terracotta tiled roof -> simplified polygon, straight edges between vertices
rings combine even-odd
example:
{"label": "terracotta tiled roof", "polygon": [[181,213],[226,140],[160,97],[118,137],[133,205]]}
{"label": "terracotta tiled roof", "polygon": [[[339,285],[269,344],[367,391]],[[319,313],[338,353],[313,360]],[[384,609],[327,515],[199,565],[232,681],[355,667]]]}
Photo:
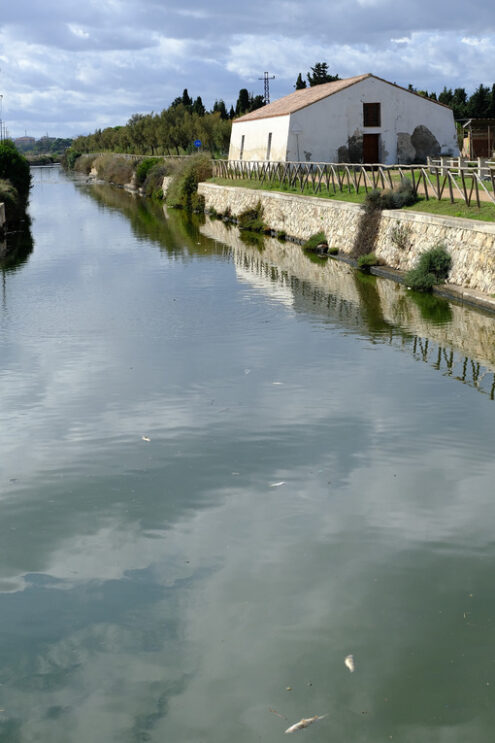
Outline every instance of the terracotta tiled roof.
{"label": "terracotta tiled roof", "polygon": [[370,73],[364,74],[299,90],[292,93],[276,101],[256,110],[246,114],[234,120],[234,123],[287,115],[299,110],[370,77],[374,78],[400,89],[420,97],[428,102],[448,108],[451,108],[437,101],[425,98],[414,91],[412,91],[378,77]]}
{"label": "terracotta tiled roof", "polygon": [[344,89],[372,75],[368,73],[362,75],[323,84],[296,91],[276,101],[256,110],[246,114],[234,120],[234,123],[241,121],[246,121],[290,114]]}

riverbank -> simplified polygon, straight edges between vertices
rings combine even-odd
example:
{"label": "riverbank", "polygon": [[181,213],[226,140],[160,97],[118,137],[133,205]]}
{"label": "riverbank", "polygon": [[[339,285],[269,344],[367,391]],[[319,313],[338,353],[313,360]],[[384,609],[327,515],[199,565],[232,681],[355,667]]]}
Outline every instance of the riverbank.
{"label": "riverbank", "polygon": [[235,218],[245,210],[255,208],[259,201],[263,211],[263,221],[275,232],[285,233],[289,238],[302,242],[318,232],[324,232],[329,246],[337,248],[339,258],[353,262],[362,249],[363,240],[367,241],[366,252],[374,252],[382,266],[373,271],[402,282],[405,273],[413,267],[422,252],[441,242],[452,256],[452,267],[448,283],[434,290],[444,296],[495,311],[495,224],[473,220],[416,213],[402,210],[384,210],[369,217],[359,205],[304,196],[216,185],[212,183],[199,183],[198,192],[205,199],[205,208],[221,214],[229,213]]}

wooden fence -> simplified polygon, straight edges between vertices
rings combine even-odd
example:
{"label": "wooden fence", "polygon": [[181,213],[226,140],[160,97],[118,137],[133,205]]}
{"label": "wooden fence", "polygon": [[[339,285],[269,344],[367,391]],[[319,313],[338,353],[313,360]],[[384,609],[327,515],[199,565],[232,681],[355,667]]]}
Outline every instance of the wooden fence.
{"label": "wooden fence", "polygon": [[231,180],[250,180],[297,189],[303,194],[306,188],[316,195],[325,191],[331,195],[339,192],[358,193],[362,187],[365,191],[377,189],[395,189],[403,178],[410,181],[414,194],[429,199],[448,199],[454,204],[456,197],[470,206],[476,204],[479,208],[482,202],[489,202],[495,206],[495,164],[486,167],[486,174],[481,176],[477,169],[463,166],[451,167],[445,164],[437,164],[432,161],[426,165],[407,165],[359,164],[308,162],[284,162],[229,160],[213,160],[214,176]]}

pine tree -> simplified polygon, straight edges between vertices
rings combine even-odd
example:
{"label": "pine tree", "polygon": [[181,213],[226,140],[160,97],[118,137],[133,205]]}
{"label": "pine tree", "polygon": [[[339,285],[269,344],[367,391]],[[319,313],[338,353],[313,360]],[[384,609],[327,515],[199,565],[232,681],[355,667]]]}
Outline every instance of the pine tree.
{"label": "pine tree", "polygon": [[306,82],[302,77],[301,73],[299,73],[295,84],[295,89],[298,90],[304,89],[308,86]]}
{"label": "pine tree", "polygon": [[311,68],[311,74],[309,71],[307,74],[307,78],[311,88],[317,85],[338,80],[340,79],[338,75],[333,75],[329,74],[328,69],[328,64],[325,62],[317,62],[314,67]]}

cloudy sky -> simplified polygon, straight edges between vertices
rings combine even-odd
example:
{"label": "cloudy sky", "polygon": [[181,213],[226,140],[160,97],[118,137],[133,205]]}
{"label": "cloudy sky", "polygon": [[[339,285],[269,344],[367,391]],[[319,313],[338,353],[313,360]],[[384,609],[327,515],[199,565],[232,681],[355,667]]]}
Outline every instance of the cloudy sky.
{"label": "cloudy sky", "polygon": [[458,0],[251,0],[239,3],[225,0],[47,0],[3,0],[0,21],[0,94],[4,95],[2,116],[11,136],[32,135],[70,136],[92,132],[96,128],[125,123],[134,112],[160,111],[187,87],[191,96],[201,95],[208,108],[220,97],[229,105],[235,101],[242,86],[255,93],[263,93],[263,82],[258,80],[265,70],[276,76],[271,85],[271,100],[291,92],[299,70],[304,74],[318,61],[327,61],[331,70],[343,77],[370,72],[405,86],[409,83],[438,92],[445,86],[464,86],[470,93],[480,82],[491,85],[495,80],[495,7],[485,0],[462,3]]}

